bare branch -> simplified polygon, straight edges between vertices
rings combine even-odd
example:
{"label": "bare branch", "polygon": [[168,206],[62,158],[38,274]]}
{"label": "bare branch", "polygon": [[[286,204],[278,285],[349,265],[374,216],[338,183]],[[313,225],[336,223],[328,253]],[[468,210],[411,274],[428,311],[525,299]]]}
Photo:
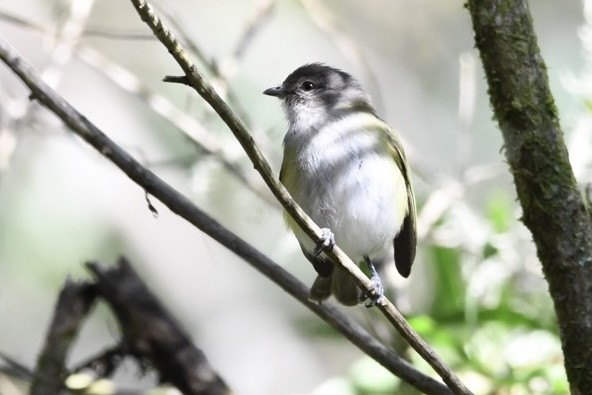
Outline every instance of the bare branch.
{"label": "bare branch", "polygon": [[222,61],[220,68],[220,75],[226,81],[233,77],[236,72],[239,63],[242,59],[253,41],[256,35],[261,29],[264,24],[270,17],[275,5],[275,0],[259,0],[256,5],[256,13],[251,17],[232,54],[232,55]]}
{"label": "bare branch", "polygon": [[[196,148],[217,161],[233,176],[272,207],[279,208],[277,202],[259,179],[252,177],[234,160],[225,152],[223,147],[199,121],[180,110],[167,98],[155,92],[132,73],[119,64],[110,60],[101,53],[93,48],[82,44],[70,48],[72,52],[82,61],[101,73],[123,90],[135,95],[145,102],[153,111],[168,121],[186,135]],[[142,33],[126,32],[116,32],[95,28],[88,28],[80,32],[80,36],[88,37],[92,36],[111,39],[156,41],[154,35]],[[219,85],[224,88],[229,98],[235,106],[239,108],[237,98],[228,88],[226,80],[230,76],[222,74],[212,61],[207,60],[197,45],[191,41],[187,35],[183,35],[184,41],[189,43],[194,52],[200,56],[216,79]],[[9,132],[0,130],[0,162],[0,171],[7,166],[15,144],[11,144],[12,140],[17,141]],[[269,0],[264,1],[270,4],[261,4],[256,15],[251,21],[245,34],[251,38],[262,22],[270,13],[273,2]],[[28,20],[0,11],[0,19],[37,32],[48,34],[47,29]],[[242,54],[246,50],[249,40],[242,38],[239,45]],[[182,27],[175,22],[176,29],[182,32]],[[171,19],[174,20],[172,11],[169,11]],[[78,39],[72,39],[72,45]],[[164,79],[168,82],[174,82]]]}
{"label": "bare branch", "polygon": [[257,12],[249,21],[241,38],[234,51],[233,55],[236,61],[240,60],[244,55],[257,33],[265,22],[268,20],[275,5],[275,0],[260,0],[257,4]]}
{"label": "bare branch", "polygon": [[352,64],[356,65],[359,70],[364,73],[369,84],[375,106],[380,110],[384,109],[384,105],[381,90],[381,86],[367,60],[367,58],[360,47],[339,25],[331,13],[322,2],[314,0],[299,0],[313,21],[335,44],[337,48]]}
{"label": "bare branch", "polygon": [[[182,132],[197,149],[210,156],[220,163],[225,169],[250,190],[260,197],[264,201],[274,207],[278,207],[277,202],[261,182],[248,175],[242,167],[225,152],[223,145],[198,121],[179,109],[169,100],[165,97],[156,93],[133,74],[120,65],[109,60],[99,52],[87,46],[80,46],[77,51],[79,58],[87,64],[99,71],[122,89],[135,95],[141,99],[157,114],[165,119]],[[165,82],[180,82],[178,81],[170,81],[165,78]]]}
{"label": "bare branch", "polygon": [[24,379],[31,380],[34,374],[33,370],[21,363],[15,360],[2,352],[0,352],[0,359],[5,360],[6,366],[0,365],[0,372],[4,373],[10,376],[19,378]]}
{"label": "bare branch", "polygon": [[[126,31],[116,31],[98,28],[87,28],[80,32],[80,35],[86,37],[98,37],[108,39],[146,41],[156,41],[153,35],[142,33],[138,33]],[[3,11],[0,11],[0,20],[7,22],[25,29],[28,29],[40,33],[47,33],[48,29],[31,21]]]}
{"label": "bare branch", "polygon": [[120,40],[135,41],[153,41],[154,37],[146,34],[126,31],[116,31],[98,28],[86,28],[81,34],[82,36],[87,37],[96,37],[106,39]]}
{"label": "bare branch", "polygon": [[207,70],[211,75],[219,90],[222,96],[226,98],[236,111],[240,114],[242,119],[248,124],[248,113],[242,107],[234,92],[230,88],[226,80],[227,76],[222,71],[219,64],[213,59],[211,59],[204,53],[200,47],[186,31],[179,21],[183,19],[165,2],[159,2],[157,9],[164,15],[168,22],[175,32],[180,37],[180,41],[186,45],[190,52],[194,54],[198,60]]}
{"label": "bare branch", "polygon": [[116,165],[131,179],[143,189],[158,199],[171,210],[216,240],[242,258],[336,329],[366,353],[400,378],[427,394],[450,394],[450,390],[440,383],[420,372],[368,334],[360,325],[346,317],[330,304],[317,304],[308,300],[308,288],[285,270],[249,244],[225,228],[198,208],[188,199],[144,167],[83,116],[39,78],[35,71],[0,37],[0,57],[27,86],[32,91],[32,96],[60,118],[74,132]]}
{"label": "bare branch", "polygon": [[40,32],[43,32],[44,30],[42,27],[30,21],[12,14],[7,13],[3,11],[0,11],[0,20],[28,29]]}

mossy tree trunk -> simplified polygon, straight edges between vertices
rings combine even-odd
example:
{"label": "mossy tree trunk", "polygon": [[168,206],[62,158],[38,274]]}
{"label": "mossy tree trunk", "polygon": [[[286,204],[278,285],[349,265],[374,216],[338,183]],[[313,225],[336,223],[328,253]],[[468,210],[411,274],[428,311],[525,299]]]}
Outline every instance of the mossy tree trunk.
{"label": "mossy tree trunk", "polygon": [[531,231],[555,307],[565,359],[565,366],[573,395],[591,393],[592,375],[589,370],[592,365],[592,227],[588,213],[571,168],[556,108],[549,87],[545,64],[540,54],[527,0],[468,0],[467,6],[471,15],[475,37],[488,81],[490,100],[505,141],[505,154],[512,173],[523,212],[523,222]]}

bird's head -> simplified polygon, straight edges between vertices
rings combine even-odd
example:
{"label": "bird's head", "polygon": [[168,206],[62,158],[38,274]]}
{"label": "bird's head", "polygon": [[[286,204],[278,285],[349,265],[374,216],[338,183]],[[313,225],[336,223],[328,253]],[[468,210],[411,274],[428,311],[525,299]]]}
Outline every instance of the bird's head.
{"label": "bird's head", "polygon": [[364,110],[373,112],[372,108],[366,95],[357,81],[351,75],[338,69],[318,63],[311,63],[300,67],[290,74],[280,86],[267,89],[263,93],[267,95],[277,97],[281,100],[289,120],[293,122],[302,117],[318,119],[324,119],[328,116],[339,116],[340,111],[348,111]]}

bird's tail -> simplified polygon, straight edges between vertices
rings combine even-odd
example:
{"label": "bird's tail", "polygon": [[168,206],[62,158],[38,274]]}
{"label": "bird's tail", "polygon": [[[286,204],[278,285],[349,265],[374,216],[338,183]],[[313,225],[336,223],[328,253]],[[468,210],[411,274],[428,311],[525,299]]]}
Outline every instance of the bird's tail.
{"label": "bird's tail", "polygon": [[313,301],[320,302],[325,300],[330,297],[331,293],[331,288],[332,276],[324,277],[319,275],[315,280],[309,292],[309,299]]}
{"label": "bird's tail", "polygon": [[309,295],[310,300],[321,302],[333,294],[338,301],[343,304],[349,306],[357,305],[360,301],[360,291],[352,278],[343,270],[335,266],[332,275],[325,277],[317,276],[311,288]]}
{"label": "bird's tail", "polygon": [[353,278],[344,270],[336,266],[333,271],[331,285],[331,292],[340,303],[349,306],[357,305],[360,301],[360,291]]}
{"label": "bird's tail", "polygon": [[353,279],[342,269],[338,267],[334,267],[331,276],[325,277],[318,276],[312,285],[307,298],[316,302],[321,302],[333,294],[339,302],[347,306],[354,306],[360,303],[360,290]]}

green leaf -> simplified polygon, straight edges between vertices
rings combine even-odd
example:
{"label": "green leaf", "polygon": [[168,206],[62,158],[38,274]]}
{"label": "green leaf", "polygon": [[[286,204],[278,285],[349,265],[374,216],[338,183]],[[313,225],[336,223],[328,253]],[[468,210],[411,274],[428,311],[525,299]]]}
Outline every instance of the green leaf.
{"label": "green leaf", "polygon": [[365,356],[354,363],[349,374],[354,385],[358,390],[360,394],[392,394],[394,389],[399,382],[399,379],[375,361],[369,357]]}
{"label": "green leaf", "polygon": [[498,191],[491,195],[487,203],[487,216],[493,229],[498,233],[502,233],[507,232],[513,220],[512,215],[513,209],[513,205],[506,192]]}
{"label": "green leaf", "polygon": [[434,304],[430,315],[438,321],[438,317],[450,316],[460,312],[464,313],[464,302],[466,287],[461,276],[460,265],[460,253],[457,249],[441,246],[432,246],[431,251],[433,259],[436,282],[435,287]]}

